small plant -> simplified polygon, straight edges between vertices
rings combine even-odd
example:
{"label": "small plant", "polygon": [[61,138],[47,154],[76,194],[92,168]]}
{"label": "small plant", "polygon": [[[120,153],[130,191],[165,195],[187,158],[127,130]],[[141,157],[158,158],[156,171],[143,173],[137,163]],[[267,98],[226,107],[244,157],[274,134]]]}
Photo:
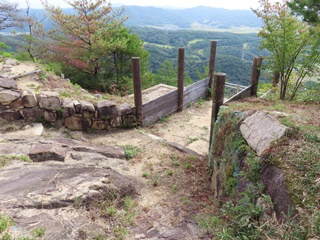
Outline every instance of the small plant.
{"label": "small plant", "polygon": [[125,148],[126,159],[128,160],[133,158],[137,155],[140,150],[140,149],[134,146],[130,145],[127,145],[123,148]]}
{"label": "small plant", "polygon": [[148,177],[148,173],[147,172],[143,172],[142,175],[142,177],[147,178]]}
{"label": "small plant", "polygon": [[107,215],[110,217],[114,217],[116,215],[117,211],[117,209],[112,206],[111,206],[107,208]]}
{"label": "small plant", "polygon": [[151,175],[151,178],[152,184],[155,188],[156,187],[159,185],[159,181],[158,176],[154,175]]}
{"label": "small plant", "polygon": [[166,116],[161,118],[157,121],[160,123],[164,123],[168,122],[169,118],[170,117]]}
{"label": "small plant", "polygon": [[45,234],[46,228],[43,226],[39,226],[41,227],[38,227],[34,229],[31,231],[33,236],[38,238],[42,238]]}
{"label": "small plant", "polygon": [[173,171],[172,170],[168,170],[167,173],[168,176],[172,176],[173,175]]}
{"label": "small plant", "polygon": [[198,140],[198,138],[189,138],[188,144],[186,145],[188,145]]}
{"label": "small plant", "polygon": [[200,215],[197,220],[197,223],[202,230],[203,231],[208,234],[212,234],[215,232],[221,221],[219,216],[215,216],[207,214],[203,215]]}

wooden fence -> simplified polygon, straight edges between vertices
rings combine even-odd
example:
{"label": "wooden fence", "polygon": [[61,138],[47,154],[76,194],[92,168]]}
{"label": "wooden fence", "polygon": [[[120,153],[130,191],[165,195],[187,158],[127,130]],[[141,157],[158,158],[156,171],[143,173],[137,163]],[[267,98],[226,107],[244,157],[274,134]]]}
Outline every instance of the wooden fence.
{"label": "wooden fence", "polygon": [[[158,121],[160,119],[175,112],[180,111],[194,103],[208,96],[213,93],[215,60],[217,41],[211,41],[211,53],[209,67],[209,77],[202,80],[198,81],[191,85],[184,87],[184,80],[183,76],[184,68],[184,49],[179,47],[178,68],[178,88],[168,93],[146,103],[142,103],[141,77],[140,76],[140,63],[139,58],[132,58],[133,68],[134,92],[136,115],[138,120],[142,126],[147,126]],[[232,97],[227,100],[230,101],[237,99],[248,96],[256,95],[257,86],[259,79],[259,73],[260,75],[259,67],[261,66],[262,58],[255,58],[254,60],[250,87],[228,83],[224,83],[223,91],[235,91]]]}

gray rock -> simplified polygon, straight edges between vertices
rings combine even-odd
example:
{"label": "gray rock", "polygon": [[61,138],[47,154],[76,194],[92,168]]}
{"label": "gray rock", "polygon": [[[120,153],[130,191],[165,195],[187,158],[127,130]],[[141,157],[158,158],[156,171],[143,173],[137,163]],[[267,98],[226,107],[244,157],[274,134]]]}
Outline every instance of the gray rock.
{"label": "gray rock", "polygon": [[72,117],[76,112],[75,107],[73,102],[71,102],[69,103],[65,105],[64,104],[63,116],[66,117]]}
{"label": "gray rock", "polygon": [[122,104],[117,108],[118,112],[118,116],[121,117],[127,115],[132,114],[132,106],[131,108],[130,104],[125,103],[123,104]]}
{"label": "gray rock", "polygon": [[64,161],[66,156],[67,149],[59,145],[55,144],[45,144],[37,143],[32,146],[30,151],[28,155],[31,160],[35,162],[54,161]]}
{"label": "gray rock", "polygon": [[55,122],[57,119],[57,114],[56,112],[48,111],[49,110],[44,110],[44,119],[49,122]]}
{"label": "gray rock", "polygon": [[9,89],[13,89],[17,90],[18,88],[18,86],[15,80],[11,78],[7,77],[3,78],[0,78],[0,87],[2,88]]}
{"label": "gray rock", "polygon": [[38,103],[35,92],[33,90],[29,89],[28,90],[24,90],[22,93],[22,97],[21,98],[24,106],[27,107],[34,107],[38,105]]}
{"label": "gray rock", "polygon": [[18,120],[18,119],[22,118],[21,114],[18,112],[10,110],[3,110],[5,111],[0,111],[0,119],[2,119],[9,122]]}
{"label": "gray rock", "polygon": [[81,109],[81,103],[77,100],[73,100],[74,108],[75,106],[76,113],[80,113]]}
{"label": "gray rock", "polygon": [[75,117],[69,117],[65,118],[64,124],[68,129],[81,131],[86,130],[90,128],[92,124],[92,120],[88,118],[84,119],[86,118],[77,117],[73,116]]}
{"label": "gray rock", "polygon": [[92,124],[91,128],[95,130],[104,130],[109,126],[107,122],[102,120],[94,120]]}
{"label": "gray rock", "polygon": [[31,236],[31,231],[43,226],[46,230],[43,239],[94,239],[96,234],[105,230],[105,221],[94,221],[82,206],[92,210],[99,202],[107,201],[110,196],[117,196],[119,199],[135,193],[134,184],[131,179],[124,177],[111,169],[61,164],[21,164],[14,166],[10,166],[2,169],[0,173],[0,204],[1,212],[7,216],[11,216],[15,223],[14,227],[10,229],[10,235],[15,236]]}
{"label": "gray rock", "polygon": [[38,120],[43,118],[44,114],[43,110],[42,110],[37,107],[33,108],[26,108],[22,109],[19,111],[25,120],[29,121],[32,120],[30,121]]}
{"label": "gray rock", "polygon": [[23,99],[19,99],[14,101],[10,104],[10,108],[13,110],[18,111],[19,109],[23,109],[24,107],[22,100]]}
{"label": "gray rock", "polygon": [[0,92],[0,104],[4,105],[8,105],[12,102],[18,99],[19,99],[21,94],[18,92],[10,90],[3,90],[1,91]]}
{"label": "gray rock", "polygon": [[262,156],[269,147],[272,142],[279,139],[285,135],[289,128],[282,124],[275,118],[263,112],[259,111],[245,119],[241,125],[240,130],[243,136],[251,148],[256,152],[258,156]]}
{"label": "gray rock", "polygon": [[73,102],[73,100],[69,98],[63,98],[62,101],[62,107],[64,107],[68,105]]}
{"label": "gray rock", "polygon": [[293,207],[291,201],[285,186],[285,180],[283,171],[278,168],[274,166],[269,166],[264,169],[263,169],[260,177],[263,184],[265,186],[266,192],[271,198],[271,199],[274,204],[274,210],[276,213],[277,218],[279,222],[284,222],[285,220],[285,216],[288,216],[288,213],[291,208],[292,211]]}
{"label": "gray rock", "polygon": [[38,97],[39,107],[44,109],[51,110],[59,110],[61,106],[61,98],[60,98],[58,93],[45,91],[39,94],[38,93]]}
{"label": "gray rock", "polygon": [[48,209],[59,208],[69,206],[75,203],[76,199],[81,198],[83,205],[88,205],[94,202],[108,197],[111,190],[120,197],[135,193],[133,182],[112,170],[106,168],[88,167],[75,165],[57,164],[21,164],[21,166],[17,165],[4,168],[0,173],[0,203],[1,209],[6,208],[25,208]]}
{"label": "gray rock", "polygon": [[95,105],[96,111],[96,118],[108,120],[116,117],[118,113],[117,108],[117,107],[113,102],[106,100],[102,101],[100,101]]}
{"label": "gray rock", "polygon": [[85,118],[90,118],[94,117],[95,113],[95,109],[92,103],[90,103],[86,101],[79,101],[81,105],[81,109],[80,111],[81,115]]}

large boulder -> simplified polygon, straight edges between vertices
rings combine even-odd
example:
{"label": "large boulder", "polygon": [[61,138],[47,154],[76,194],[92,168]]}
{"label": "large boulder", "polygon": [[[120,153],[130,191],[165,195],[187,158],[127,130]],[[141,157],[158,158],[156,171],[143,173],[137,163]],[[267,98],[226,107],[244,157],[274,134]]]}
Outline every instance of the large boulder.
{"label": "large boulder", "polygon": [[79,164],[75,165],[69,165],[60,163],[40,164],[32,163],[34,164],[20,163],[2,169],[0,173],[0,208],[2,213],[12,217],[15,224],[14,228],[10,228],[10,233],[26,236],[29,232],[42,226],[46,229],[43,239],[95,239],[97,232],[105,231],[105,222],[92,220],[87,211],[82,208],[92,209],[102,202],[107,201],[113,201],[135,193],[134,182],[130,179],[123,176],[109,168],[104,168],[84,166]]}
{"label": "large boulder", "polygon": [[59,93],[46,91],[39,94],[38,95],[38,100],[40,108],[46,109],[49,110],[59,110],[61,106],[62,101],[58,94]]}
{"label": "large boulder", "polygon": [[264,112],[258,111],[244,120],[240,127],[240,130],[244,138],[252,149],[256,152],[258,156],[264,155],[269,148],[271,143],[279,139],[285,135],[289,128],[282,124],[275,118],[269,114]]}
{"label": "large boulder", "polygon": [[3,105],[8,105],[14,101],[18,99],[19,99],[21,94],[18,92],[10,90],[1,90],[0,93],[0,104]]}

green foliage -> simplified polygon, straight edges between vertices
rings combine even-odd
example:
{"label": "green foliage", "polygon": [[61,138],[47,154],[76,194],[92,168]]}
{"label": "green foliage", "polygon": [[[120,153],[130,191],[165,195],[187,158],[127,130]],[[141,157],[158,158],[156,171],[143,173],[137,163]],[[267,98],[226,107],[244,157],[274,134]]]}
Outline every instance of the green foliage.
{"label": "green foliage", "polygon": [[125,148],[126,159],[129,159],[127,160],[134,158],[140,151],[141,150],[137,147],[130,145],[125,145],[124,149]]}
{"label": "green foliage", "polygon": [[32,162],[28,156],[20,155],[12,155],[0,154],[0,167],[8,165],[13,160],[20,160],[26,162]]}
{"label": "green foliage", "polygon": [[300,20],[299,18],[292,15],[285,3],[278,2],[272,5],[268,0],[260,0],[260,8],[253,10],[256,15],[261,18],[264,24],[262,29],[258,34],[261,39],[260,48],[268,50],[271,54],[267,56],[266,55],[264,68],[269,70],[273,74],[279,74],[280,78],[280,99],[285,100],[287,97],[287,93],[290,88],[290,101],[295,97],[296,93],[301,86],[302,82],[306,75],[310,75],[317,69],[319,61],[320,54],[317,47],[320,42],[320,38],[317,29]]}
{"label": "green foliage", "polygon": [[312,23],[318,23],[320,22],[319,13],[320,9],[319,0],[293,0],[287,3],[290,8],[292,9],[292,11],[299,15],[302,15],[305,22],[306,21]]}
{"label": "green foliage", "polygon": [[6,217],[0,214],[0,234],[2,234],[4,232],[9,230],[10,226],[14,225],[13,224],[12,221],[9,217]]}
{"label": "green foliage", "polygon": [[43,226],[39,226],[41,227],[38,227],[34,229],[31,231],[33,236],[38,238],[42,238],[45,234],[46,228]]}
{"label": "green foliage", "polygon": [[120,95],[127,95],[129,91],[132,80],[128,81],[132,76],[132,72],[131,57],[140,57],[141,61],[141,70],[143,74],[146,70],[149,53],[143,49],[143,44],[136,34],[132,34],[123,24],[126,19],[121,17],[124,10],[123,8],[111,8],[111,4],[107,4],[107,0],[99,0],[94,2],[86,0],[81,2],[75,1],[68,1],[74,10],[74,14],[67,14],[61,11],[60,7],[55,7],[46,1],[44,5],[57,29],[50,31],[48,35],[53,41],[48,49],[49,53],[47,57],[63,63],[65,69],[62,70],[66,77],[86,88],[90,89],[94,89]]}

